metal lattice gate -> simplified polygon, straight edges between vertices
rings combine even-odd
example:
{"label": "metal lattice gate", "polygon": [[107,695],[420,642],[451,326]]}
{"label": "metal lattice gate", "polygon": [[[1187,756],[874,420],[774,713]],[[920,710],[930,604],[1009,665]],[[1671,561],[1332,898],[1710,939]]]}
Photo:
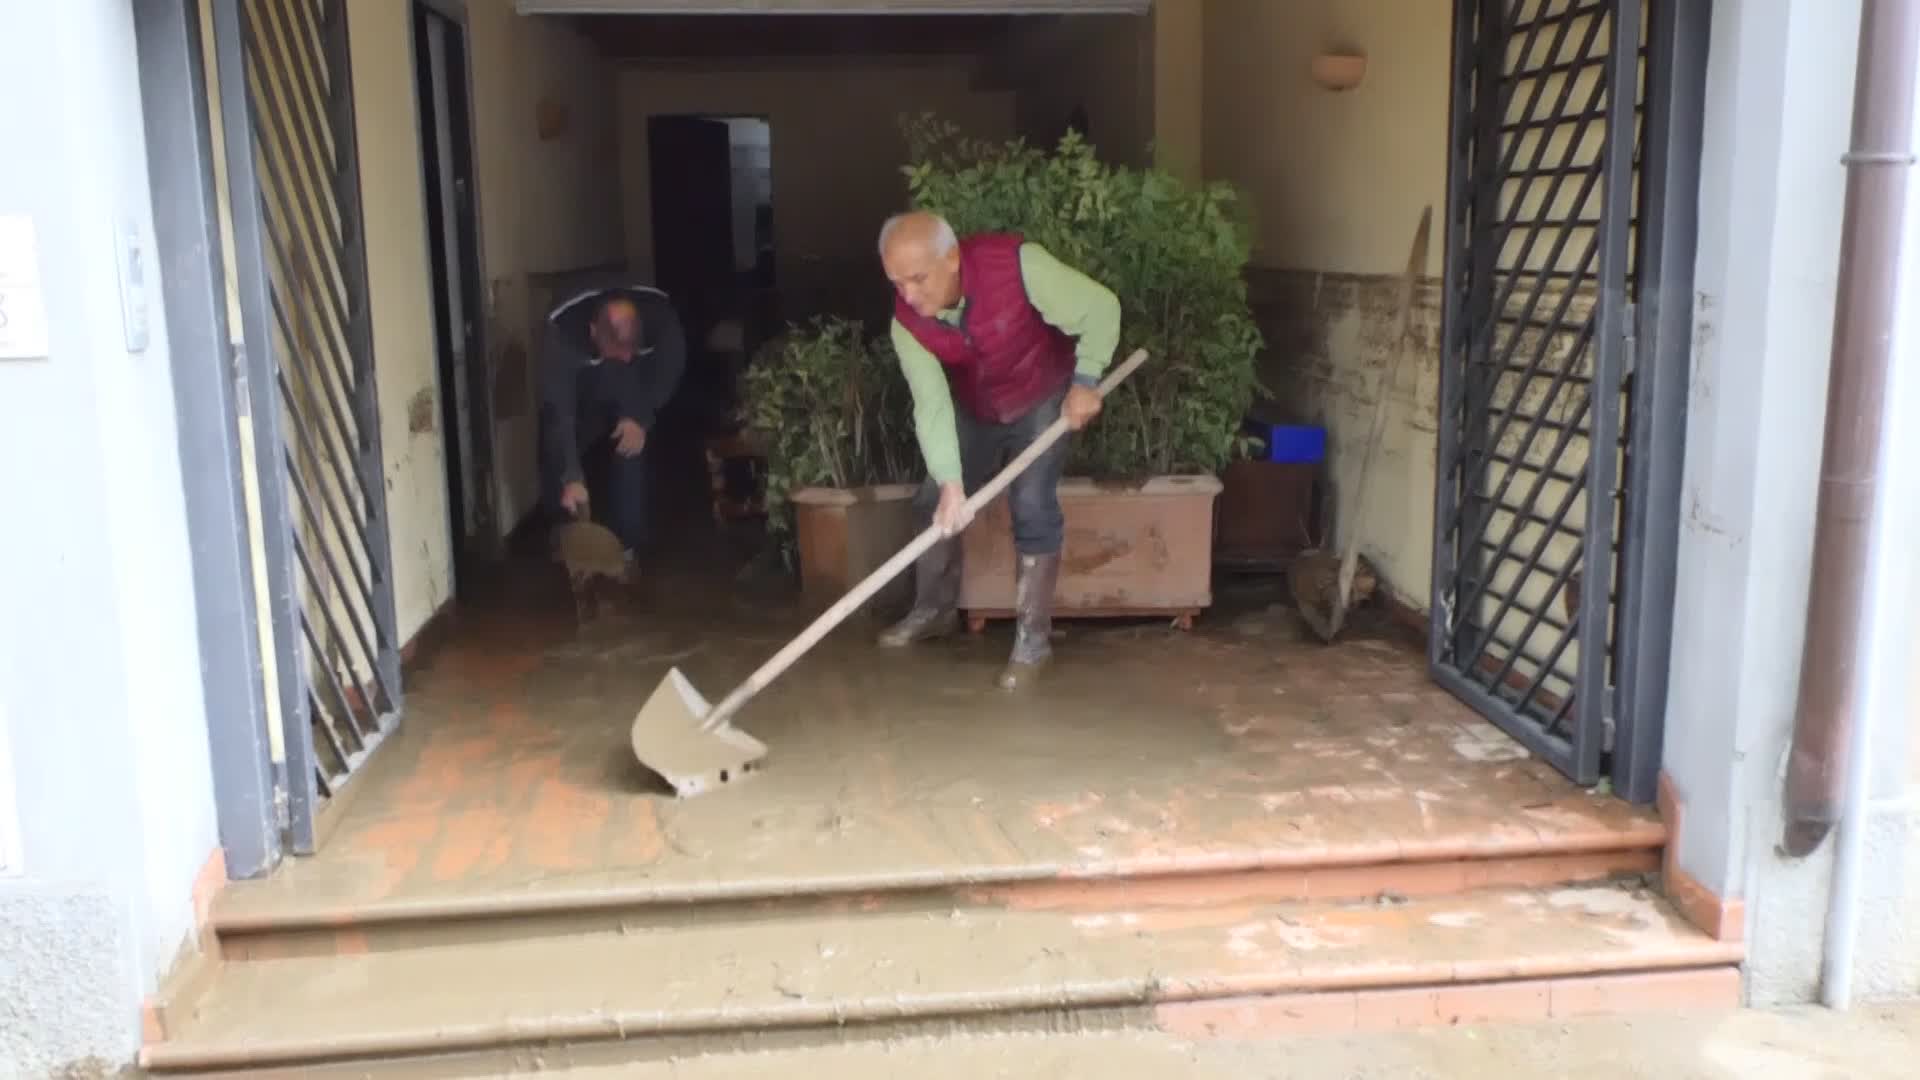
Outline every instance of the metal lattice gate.
{"label": "metal lattice gate", "polygon": [[1611,726],[1620,496],[1632,360],[1637,141],[1643,84],[1643,0],[1456,0],[1434,566],[1430,659],[1438,681],[1578,783],[1597,782]]}
{"label": "metal lattice gate", "polygon": [[241,317],[247,414],[241,420],[253,443],[261,553],[255,576],[267,598],[272,641],[268,694],[284,749],[285,821],[292,851],[314,850],[314,812],[350,777],[399,720],[401,693],[367,295],[344,0],[203,0],[211,6],[235,250],[233,276]]}

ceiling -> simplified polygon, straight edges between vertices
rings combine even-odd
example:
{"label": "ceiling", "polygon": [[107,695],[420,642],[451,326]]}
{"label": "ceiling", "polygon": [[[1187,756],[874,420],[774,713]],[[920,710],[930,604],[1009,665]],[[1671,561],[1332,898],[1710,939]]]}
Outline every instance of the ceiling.
{"label": "ceiling", "polygon": [[610,59],[620,62],[683,59],[781,58],[844,55],[929,55],[978,54],[1001,44],[1018,21],[1049,19],[1057,16],[967,15],[920,15],[907,18],[885,15],[784,15],[705,16],[701,15],[584,15],[569,20]]}

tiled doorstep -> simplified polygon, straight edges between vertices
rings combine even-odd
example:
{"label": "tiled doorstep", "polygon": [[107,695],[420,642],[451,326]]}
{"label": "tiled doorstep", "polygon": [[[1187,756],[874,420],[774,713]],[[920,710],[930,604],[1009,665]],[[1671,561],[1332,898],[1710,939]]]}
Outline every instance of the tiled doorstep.
{"label": "tiled doorstep", "polygon": [[[1234,1010],[1309,1007],[1359,1023],[1384,1011],[1439,1021],[1465,1008],[1453,987],[1518,980],[1544,984],[1549,1013],[1555,984],[1576,995],[1582,978],[1727,966],[1739,960],[1739,948],[1705,938],[1647,891],[1606,886],[1495,889],[1403,901],[1141,909],[1092,913],[969,907],[942,913],[836,914],[664,929],[231,965],[201,1000],[175,1014],[176,1029],[144,1055],[149,1069],[294,1064],[355,1056],[434,1054],[538,1043],[816,1028],[823,1042],[846,1038],[850,1026],[944,1018],[989,1024],[996,1015],[1155,1006],[1159,1024],[1199,1030],[1233,1020]],[[1539,989],[1489,987],[1485,1008],[1505,995],[1537,1002]],[[1412,994],[1383,999],[1377,991],[1410,989]],[[1209,1017],[1200,1003],[1222,1002]]]}

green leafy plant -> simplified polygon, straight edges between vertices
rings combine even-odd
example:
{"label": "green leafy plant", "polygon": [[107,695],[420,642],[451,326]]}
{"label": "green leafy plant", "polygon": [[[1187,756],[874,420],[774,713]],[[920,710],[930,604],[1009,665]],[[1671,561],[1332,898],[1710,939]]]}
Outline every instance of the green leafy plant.
{"label": "green leafy plant", "polygon": [[1019,141],[997,142],[966,138],[951,124],[926,114],[904,121],[911,161],[903,169],[914,206],[941,213],[961,235],[981,231],[1017,231],[1112,289],[1123,304],[1121,358],[1136,348],[1147,348],[1150,359],[1106,401],[1101,418],[1075,438],[1070,470],[1114,482],[1182,472],[1214,472],[1245,450],[1242,420],[1259,388],[1255,360],[1262,342],[1247,301],[1243,270],[1250,256],[1250,235],[1232,187],[1222,184],[1192,186],[1163,170],[1120,167],[1102,161],[1078,133],[1070,131],[1049,154]]}
{"label": "green leafy plant", "polygon": [[890,346],[873,336],[857,321],[839,317],[821,317],[789,329],[763,346],[745,375],[746,421],[767,443],[767,510],[770,529],[777,534],[790,530],[788,505],[792,491],[809,486],[844,488],[918,481],[923,470],[913,428],[911,396]]}

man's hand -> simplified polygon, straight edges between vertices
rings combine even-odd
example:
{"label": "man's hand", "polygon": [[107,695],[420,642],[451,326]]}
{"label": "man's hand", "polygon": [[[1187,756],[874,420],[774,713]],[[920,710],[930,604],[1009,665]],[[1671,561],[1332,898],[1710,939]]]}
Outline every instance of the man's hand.
{"label": "man's hand", "polygon": [[1096,390],[1075,383],[1068,391],[1062,406],[1062,413],[1068,421],[1070,429],[1077,432],[1085,428],[1102,410],[1102,398]]}
{"label": "man's hand", "polygon": [[945,536],[951,537],[964,530],[971,520],[971,514],[966,507],[966,496],[963,485],[958,483],[941,484],[939,502],[934,514],[934,522]]}
{"label": "man's hand", "polygon": [[615,426],[613,431],[616,441],[615,450],[623,456],[631,457],[641,452],[646,442],[646,430],[632,419],[621,419]]}
{"label": "man's hand", "polygon": [[584,483],[576,481],[566,483],[560,497],[561,506],[568,512],[576,515],[582,512],[589,502],[589,493]]}

